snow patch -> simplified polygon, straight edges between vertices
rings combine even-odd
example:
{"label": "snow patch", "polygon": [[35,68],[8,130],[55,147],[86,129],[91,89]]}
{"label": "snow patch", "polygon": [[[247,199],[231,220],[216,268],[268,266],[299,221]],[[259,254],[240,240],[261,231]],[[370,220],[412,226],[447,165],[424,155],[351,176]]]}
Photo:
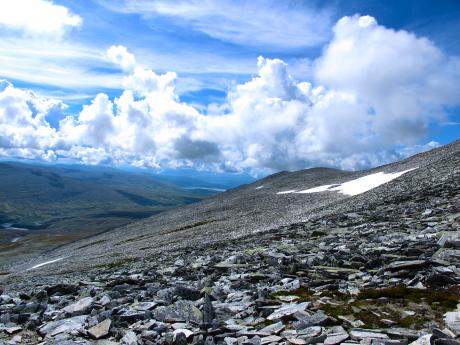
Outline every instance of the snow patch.
{"label": "snow patch", "polygon": [[58,258],[53,260],[47,261],[36,265],[28,269],[29,270],[35,269],[43,266],[46,265],[53,263],[54,263],[61,260],[65,258],[66,257],[61,257],[63,258]]}
{"label": "snow patch", "polygon": [[331,185],[325,185],[305,190],[297,191],[296,193],[302,194],[307,193],[311,193],[322,192],[330,190],[340,185],[334,184]]}
{"label": "snow patch", "polygon": [[[395,173],[389,173],[381,172],[361,177],[351,181],[336,185],[325,185],[295,192],[296,193],[312,193],[328,191],[336,191],[343,194],[350,196],[361,194],[377,187],[403,175],[404,174],[410,171],[417,169],[417,167]],[[280,192],[276,194],[284,193]]]}
{"label": "snow patch", "polygon": [[254,189],[258,190],[264,188],[264,185],[260,186],[259,186]]}
{"label": "snow patch", "polygon": [[289,190],[285,191],[277,192],[276,194],[280,195],[283,194],[288,194],[296,192],[298,190]]}

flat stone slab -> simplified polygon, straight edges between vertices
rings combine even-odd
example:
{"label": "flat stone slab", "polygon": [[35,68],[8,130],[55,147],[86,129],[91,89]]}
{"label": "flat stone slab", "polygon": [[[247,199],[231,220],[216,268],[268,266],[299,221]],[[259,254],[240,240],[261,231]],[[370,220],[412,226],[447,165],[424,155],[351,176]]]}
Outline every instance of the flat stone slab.
{"label": "flat stone slab", "polygon": [[307,316],[299,321],[294,323],[294,327],[299,333],[299,331],[304,329],[309,328],[312,326],[321,326],[325,324],[330,320],[329,316],[321,312],[316,312],[315,314],[308,316]]}
{"label": "flat stone slab", "polygon": [[354,329],[350,331],[350,335],[353,340],[359,340],[367,338],[378,339],[389,339],[388,335],[386,334],[370,330],[356,329]]}
{"label": "flat stone slab", "polygon": [[394,271],[396,271],[406,269],[411,269],[418,268],[426,266],[427,262],[426,260],[411,260],[409,261],[396,261],[392,262],[387,266],[387,270]]}
{"label": "flat stone slab", "polygon": [[50,335],[54,336],[60,333],[67,333],[74,330],[79,330],[84,328],[84,324],[86,323],[88,316],[83,315],[81,316],[77,316],[70,318],[49,322],[39,329],[39,333],[43,335]]}
{"label": "flat stone slab", "polygon": [[90,297],[85,297],[70,305],[64,308],[64,312],[65,311],[69,313],[83,313],[89,310],[93,304],[94,303],[94,299]]}
{"label": "flat stone slab", "polygon": [[272,343],[277,343],[281,341],[283,339],[280,337],[275,335],[271,335],[273,336],[264,337],[260,339],[260,345],[264,345]]}
{"label": "flat stone slab", "polygon": [[327,337],[324,342],[324,345],[334,345],[342,343],[344,341],[349,338],[349,336],[346,332],[344,333],[331,333],[327,335]]}
{"label": "flat stone slab", "polygon": [[302,302],[304,303],[294,304],[287,304],[276,310],[266,318],[269,320],[275,320],[295,314],[296,312],[303,311],[309,307],[310,303],[311,302]]}
{"label": "flat stone slab", "polygon": [[109,330],[111,325],[111,320],[109,319],[105,319],[105,320],[89,329],[88,332],[94,339],[98,339],[106,336],[109,334]]}

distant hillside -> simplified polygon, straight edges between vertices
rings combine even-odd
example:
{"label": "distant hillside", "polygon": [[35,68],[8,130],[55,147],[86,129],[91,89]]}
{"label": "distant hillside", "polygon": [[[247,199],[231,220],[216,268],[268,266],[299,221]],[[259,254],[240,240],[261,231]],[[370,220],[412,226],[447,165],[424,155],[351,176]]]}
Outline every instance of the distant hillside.
{"label": "distant hillside", "polygon": [[0,162],[0,260],[2,255],[12,256],[17,250],[30,252],[40,248],[46,248],[117,227],[139,219],[144,218],[174,207],[192,203],[219,192],[220,185],[210,184],[196,178],[187,180],[179,177],[157,176],[146,172],[128,171],[111,168],[57,165],[33,165],[14,162]]}

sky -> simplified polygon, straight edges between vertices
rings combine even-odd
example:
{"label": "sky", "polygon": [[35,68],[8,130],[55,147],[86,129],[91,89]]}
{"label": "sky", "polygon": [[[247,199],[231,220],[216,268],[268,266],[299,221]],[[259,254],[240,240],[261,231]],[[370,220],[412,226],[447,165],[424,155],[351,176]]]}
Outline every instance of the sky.
{"label": "sky", "polygon": [[187,169],[260,174],[322,166],[353,170],[382,165],[460,138],[460,2],[456,0],[425,1],[421,0],[272,1],[150,0],[2,0],[0,4],[0,158],[51,162],[140,167],[151,169]]}

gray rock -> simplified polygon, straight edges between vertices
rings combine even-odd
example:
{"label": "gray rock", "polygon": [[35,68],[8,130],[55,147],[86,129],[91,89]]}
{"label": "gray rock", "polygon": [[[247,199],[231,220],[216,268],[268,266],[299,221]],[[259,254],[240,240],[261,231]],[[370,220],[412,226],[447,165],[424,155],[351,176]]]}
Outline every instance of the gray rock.
{"label": "gray rock", "polygon": [[389,335],[397,337],[401,337],[406,338],[410,340],[414,340],[418,338],[420,336],[420,332],[415,330],[404,328],[390,328],[385,332]]}
{"label": "gray rock", "polygon": [[344,341],[349,338],[349,336],[347,332],[340,326],[336,326],[338,327],[333,327],[329,333],[328,332],[327,337],[324,342],[324,345],[334,345],[342,343]]}
{"label": "gray rock", "polygon": [[201,311],[194,306],[190,301],[180,300],[169,306],[161,306],[156,308],[153,312],[154,318],[161,321],[172,320],[193,321],[200,324],[203,319],[203,315]]}
{"label": "gray rock", "polygon": [[74,330],[82,330],[88,318],[85,314],[81,316],[77,316],[70,318],[54,321],[48,323],[39,328],[39,333],[42,335],[49,335],[53,336],[60,333],[66,333],[70,332]]}
{"label": "gray rock", "polygon": [[273,324],[265,327],[260,330],[260,332],[270,334],[278,335],[285,327],[282,322],[279,321],[279,322]]}
{"label": "gray rock", "polygon": [[111,324],[111,319],[107,319],[92,327],[88,330],[88,333],[95,339],[99,339],[104,337],[108,335]]}
{"label": "gray rock", "polygon": [[275,320],[290,316],[300,311],[304,311],[311,304],[308,302],[302,302],[304,303],[294,304],[290,304],[284,305],[275,311],[266,318],[269,320]]}
{"label": "gray rock", "polygon": [[313,327],[309,327],[297,329],[297,334],[301,335],[304,337],[311,338],[319,336],[322,332],[322,327],[318,326],[311,326]]}
{"label": "gray rock", "polygon": [[138,343],[138,339],[136,335],[133,331],[130,330],[126,332],[121,340],[121,344],[126,345],[137,345]]}
{"label": "gray rock", "polygon": [[329,316],[321,312],[317,312],[314,314],[306,317],[299,321],[294,323],[294,326],[296,330],[300,330],[304,329],[309,328],[312,326],[321,326],[327,324],[330,320]]}
{"label": "gray rock", "polygon": [[95,300],[91,297],[86,297],[79,300],[75,303],[68,306],[63,309],[66,312],[74,315],[78,315],[82,314],[87,313],[92,306]]}
{"label": "gray rock", "polygon": [[434,340],[434,345],[460,345],[460,341],[450,338],[439,338]]}
{"label": "gray rock", "polygon": [[387,339],[389,338],[387,334],[381,333],[376,331],[364,329],[352,329],[349,334],[353,340],[359,340],[367,338],[376,339]]}
{"label": "gray rock", "polygon": [[406,339],[372,339],[372,345],[406,345],[408,344],[408,340]]}
{"label": "gray rock", "polygon": [[103,306],[105,306],[110,303],[111,299],[106,295],[104,295],[99,301],[99,303]]}
{"label": "gray rock", "polygon": [[412,260],[410,261],[397,261],[390,263],[387,267],[387,269],[391,271],[395,271],[407,269],[413,269],[423,267],[427,265],[427,261],[425,260]]}
{"label": "gray rock", "polygon": [[215,316],[214,309],[209,295],[207,294],[205,294],[203,308],[203,323],[206,325],[210,325],[212,322]]}
{"label": "gray rock", "polygon": [[409,345],[431,345],[431,342],[432,334],[429,334],[422,336],[416,340],[410,343]]}
{"label": "gray rock", "polygon": [[282,339],[281,337],[274,335],[270,335],[272,336],[262,337],[260,340],[260,345],[264,345],[272,343],[277,343],[281,341]]}
{"label": "gray rock", "polygon": [[305,340],[300,338],[289,338],[287,339],[289,343],[289,344],[296,345],[306,345],[309,343]]}

